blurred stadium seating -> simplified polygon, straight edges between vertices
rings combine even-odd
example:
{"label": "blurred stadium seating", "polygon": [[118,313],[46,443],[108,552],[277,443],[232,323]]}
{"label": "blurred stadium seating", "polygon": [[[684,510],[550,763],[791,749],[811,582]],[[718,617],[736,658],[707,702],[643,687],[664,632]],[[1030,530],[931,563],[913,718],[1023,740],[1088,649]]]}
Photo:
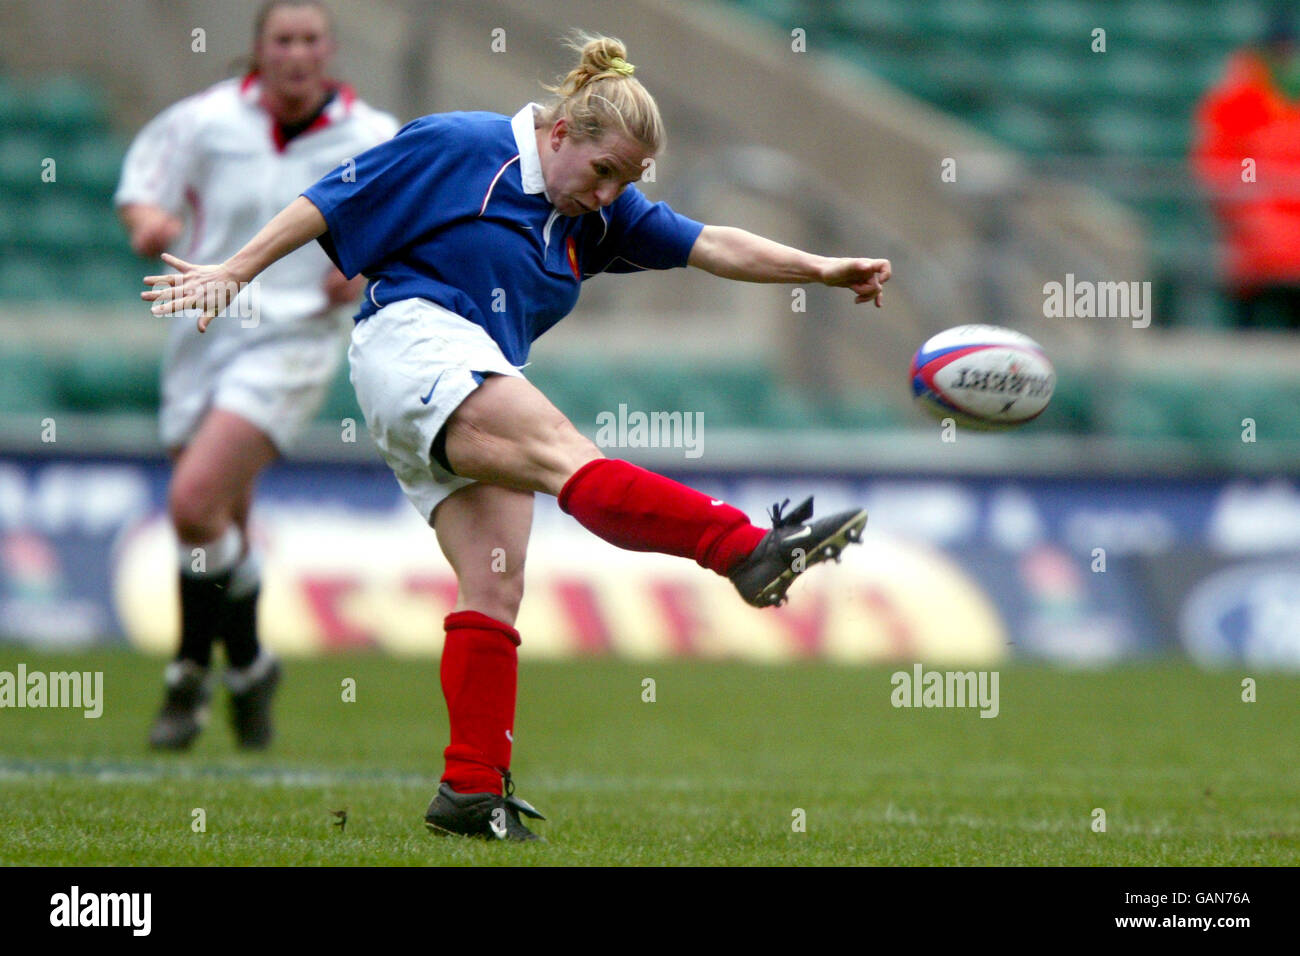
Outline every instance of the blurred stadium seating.
{"label": "blurred stadium seating", "polygon": [[[56,74],[26,81],[0,75],[0,249],[4,260],[0,272],[0,299],[25,301],[67,299],[113,303],[135,299],[139,271],[144,262],[133,255],[114,213],[111,200],[124,153],[123,136],[112,131],[107,102],[92,78]],[[54,159],[54,181],[68,183],[69,190],[47,190],[40,174],[45,159]]]}
{"label": "blurred stadium seating", "polygon": [[[794,0],[730,0],[774,22],[814,24],[831,32],[834,52],[947,112],[973,123],[1045,167],[1070,171],[1134,207],[1148,223],[1158,288],[1168,323],[1215,327],[1229,324],[1229,316],[1215,295],[1174,296],[1189,262],[1203,261],[1213,239],[1211,220],[1185,165],[1195,103],[1219,75],[1228,53],[1262,36],[1267,4],[1250,2],[1225,5],[1189,0],[1100,3],[1081,0],[934,0],[915,4],[904,0],[836,0],[827,4]],[[1094,53],[1086,40],[1097,27],[1105,30],[1105,56]]]}

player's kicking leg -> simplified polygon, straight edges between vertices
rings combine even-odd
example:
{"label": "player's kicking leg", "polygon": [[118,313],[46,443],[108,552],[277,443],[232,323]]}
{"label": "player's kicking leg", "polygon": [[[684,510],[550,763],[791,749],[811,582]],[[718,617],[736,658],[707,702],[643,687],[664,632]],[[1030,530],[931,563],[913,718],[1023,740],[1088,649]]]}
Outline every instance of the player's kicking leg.
{"label": "player's kicking leg", "polygon": [[812,498],[785,515],[781,505],[772,509],[773,528],[766,531],[751,524],[743,511],[622,460],[607,459],[533,386],[522,378],[495,376],[487,379],[461,403],[448,422],[446,452],[456,475],[556,495],[561,508],[602,539],[628,550],[653,551],[687,557],[731,580],[747,603],[762,607],[784,603],[786,591],[797,575],[819,562],[838,557],[844,547],[859,540],[868,517],[864,509],[853,509],[811,522]]}
{"label": "player's kicking leg", "polygon": [[458,578],[457,604],[444,621],[446,636],[440,667],[441,684],[448,708],[451,741],[444,753],[445,769],[438,792],[426,812],[426,823],[432,832],[516,841],[538,839],[520,820],[520,815],[543,819],[527,802],[515,796],[509,771],[513,740],[519,635],[513,626],[523,594],[525,554],[532,521],[533,493],[479,483],[464,487],[443,500],[434,511],[433,524],[441,547]]}

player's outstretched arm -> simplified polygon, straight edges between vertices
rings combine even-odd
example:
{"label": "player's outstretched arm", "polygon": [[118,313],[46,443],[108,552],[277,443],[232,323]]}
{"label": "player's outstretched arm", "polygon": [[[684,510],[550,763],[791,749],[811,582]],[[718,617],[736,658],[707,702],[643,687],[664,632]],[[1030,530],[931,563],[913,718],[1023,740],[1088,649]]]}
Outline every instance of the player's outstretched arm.
{"label": "player's outstretched arm", "polygon": [[688,264],[724,278],[755,282],[786,283],[816,282],[830,286],[850,288],[856,295],[855,303],[873,301],[880,307],[883,283],[891,276],[890,262],[886,259],[822,257],[793,248],[735,227],[705,225],[691,251]]}
{"label": "player's outstretched arm", "polygon": [[272,264],[325,232],[327,228],[324,218],[314,204],[301,195],[271,220],[236,254],[220,265],[201,265],[189,263],[168,254],[162,256],[164,262],[178,270],[178,274],[145,277],[144,282],[152,288],[140,294],[143,299],[154,302],[152,312],[156,315],[165,315],[192,308],[201,310],[197,330],[204,332],[214,317],[226,308],[244,286]]}

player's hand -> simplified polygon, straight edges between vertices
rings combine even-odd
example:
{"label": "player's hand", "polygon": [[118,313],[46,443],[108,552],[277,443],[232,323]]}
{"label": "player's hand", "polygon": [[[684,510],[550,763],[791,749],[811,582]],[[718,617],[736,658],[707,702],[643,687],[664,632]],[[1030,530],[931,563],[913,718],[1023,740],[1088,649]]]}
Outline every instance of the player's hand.
{"label": "player's hand", "polygon": [[246,284],[224,265],[200,265],[187,262],[164,252],[162,260],[179,271],[175,274],[145,277],[144,282],[152,288],[141,293],[142,299],[153,302],[152,311],[154,315],[168,315],[188,309],[196,309],[201,312],[197,324],[199,333],[205,332],[212,319],[229,306]]}
{"label": "player's hand", "polygon": [[359,275],[349,280],[337,268],[331,268],[325,277],[324,288],[330,308],[355,304],[360,297],[367,281],[364,276]]}
{"label": "player's hand", "polygon": [[855,304],[874,301],[877,307],[882,307],[883,284],[892,276],[890,261],[886,259],[848,258],[832,259],[825,272],[822,280],[825,285],[833,287],[847,287],[856,294]]}

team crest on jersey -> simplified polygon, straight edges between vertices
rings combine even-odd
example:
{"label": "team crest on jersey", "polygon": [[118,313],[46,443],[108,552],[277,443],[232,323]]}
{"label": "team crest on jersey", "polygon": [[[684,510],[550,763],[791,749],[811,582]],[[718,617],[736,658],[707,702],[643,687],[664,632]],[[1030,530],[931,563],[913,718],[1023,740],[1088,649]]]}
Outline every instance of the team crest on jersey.
{"label": "team crest on jersey", "polygon": [[568,236],[566,244],[568,265],[577,280],[581,282],[581,276],[576,249],[576,244],[573,236]]}

